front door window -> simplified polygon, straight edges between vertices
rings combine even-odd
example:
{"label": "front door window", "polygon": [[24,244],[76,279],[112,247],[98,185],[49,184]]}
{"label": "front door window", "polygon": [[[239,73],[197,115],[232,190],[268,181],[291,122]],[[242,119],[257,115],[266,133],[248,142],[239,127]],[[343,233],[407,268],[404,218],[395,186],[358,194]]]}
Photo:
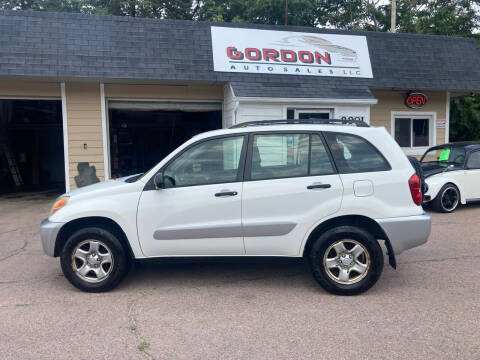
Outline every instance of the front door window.
{"label": "front door window", "polygon": [[190,148],[168,165],[164,172],[164,179],[166,188],[175,187],[228,183],[237,181],[239,165],[244,138],[243,136],[221,138],[205,141]]}

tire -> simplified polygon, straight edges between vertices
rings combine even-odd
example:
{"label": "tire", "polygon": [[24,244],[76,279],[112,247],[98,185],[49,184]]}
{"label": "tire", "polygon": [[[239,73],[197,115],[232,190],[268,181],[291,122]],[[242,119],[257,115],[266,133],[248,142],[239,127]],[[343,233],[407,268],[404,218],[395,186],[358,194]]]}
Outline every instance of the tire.
{"label": "tire", "polygon": [[[444,185],[441,189],[438,194],[432,202],[433,209],[438,212],[445,213],[450,213],[456,210],[456,209],[460,203],[460,193],[458,189],[454,184],[449,183]],[[449,201],[452,203],[449,206]],[[449,200],[445,198],[448,196]],[[452,198],[455,197],[455,199]]]}
{"label": "tire", "polygon": [[60,259],[62,270],[66,278],[76,287],[81,290],[88,292],[104,292],[115,288],[129,270],[130,259],[121,243],[117,237],[112,231],[98,227],[87,227],[74,232],[67,240],[61,252]]}
{"label": "tire", "polygon": [[[352,226],[341,226],[329,230],[324,233],[315,241],[310,252],[310,262],[314,278],[315,278],[322,288],[331,293],[339,295],[357,295],[362,293],[371,288],[378,280],[383,270],[384,260],[383,252],[377,240],[368,232],[360,228]],[[345,280],[345,270],[348,274],[348,280]],[[364,269],[364,272],[357,271],[357,269]],[[339,244],[343,243],[343,249]],[[343,252],[344,256],[340,256]]]}

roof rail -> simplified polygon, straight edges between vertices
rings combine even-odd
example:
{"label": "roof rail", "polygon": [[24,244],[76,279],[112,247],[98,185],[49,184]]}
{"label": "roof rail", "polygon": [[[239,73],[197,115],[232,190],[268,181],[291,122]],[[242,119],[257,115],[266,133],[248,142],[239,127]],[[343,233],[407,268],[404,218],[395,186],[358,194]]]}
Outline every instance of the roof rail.
{"label": "roof rail", "polygon": [[241,128],[252,126],[284,125],[297,124],[308,124],[331,125],[353,125],[359,127],[369,127],[368,124],[361,120],[334,119],[285,119],[281,120],[266,120],[245,122],[234,125],[230,127],[230,129]]}

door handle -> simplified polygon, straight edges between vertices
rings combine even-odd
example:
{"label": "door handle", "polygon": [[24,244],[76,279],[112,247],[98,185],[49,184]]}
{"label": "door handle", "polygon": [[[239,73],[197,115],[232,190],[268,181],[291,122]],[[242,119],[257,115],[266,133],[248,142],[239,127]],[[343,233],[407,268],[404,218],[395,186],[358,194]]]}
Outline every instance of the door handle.
{"label": "door handle", "polygon": [[238,193],[235,191],[221,191],[223,192],[215,193],[215,197],[219,197],[236,196]]}
{"label": "door handle", "polygon": [[314,184],[307,186],[307,189],[315,189],[319,188],[324,189],[331,188],[331,184]]}

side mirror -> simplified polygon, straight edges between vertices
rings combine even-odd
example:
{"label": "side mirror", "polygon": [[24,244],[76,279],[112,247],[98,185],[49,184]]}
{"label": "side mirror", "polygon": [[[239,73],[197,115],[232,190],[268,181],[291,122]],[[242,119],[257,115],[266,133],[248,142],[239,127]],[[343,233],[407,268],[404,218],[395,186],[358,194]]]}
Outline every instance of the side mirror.
{"label": "side mirror", "polygon": [[165,185],[164,187],[163,173],[157,173],[154,178],[154,183],[156,190],[164,189]]}

